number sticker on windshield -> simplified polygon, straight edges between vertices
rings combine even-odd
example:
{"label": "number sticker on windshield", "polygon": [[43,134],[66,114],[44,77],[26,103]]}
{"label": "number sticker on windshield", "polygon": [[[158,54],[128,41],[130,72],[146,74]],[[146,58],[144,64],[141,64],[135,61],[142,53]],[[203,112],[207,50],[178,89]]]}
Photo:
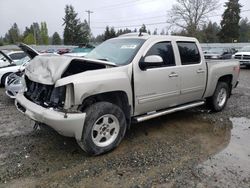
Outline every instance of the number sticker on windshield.
{"label": "number sticker on windshield", "polygon": [[121,49],[134,49],[138,46],[136,45],[123,45],[122,44]]}

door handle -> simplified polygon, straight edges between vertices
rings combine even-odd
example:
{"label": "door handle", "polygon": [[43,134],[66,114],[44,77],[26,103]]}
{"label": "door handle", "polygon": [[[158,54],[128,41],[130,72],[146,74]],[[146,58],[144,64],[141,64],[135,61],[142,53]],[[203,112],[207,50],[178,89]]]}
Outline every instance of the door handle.
{"label": "door handle", "polygon": [[199,73],[205,73],[205,70],[201,69],[199,69],[196,71],[199,75]]}
{"label": "door handle", "polygon": [[172,72],[169,76],[169,78],[178,77],[178,76],[179,75],[174,72]]}

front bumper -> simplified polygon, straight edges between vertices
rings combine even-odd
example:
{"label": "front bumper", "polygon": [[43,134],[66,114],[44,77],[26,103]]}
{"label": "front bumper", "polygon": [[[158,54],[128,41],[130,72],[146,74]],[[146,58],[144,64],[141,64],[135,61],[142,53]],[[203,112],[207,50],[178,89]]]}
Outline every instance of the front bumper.
{"label": "front bumper", "polygon": [[241,66],[242,65],[250,65],[250,60],[239,60]]}
{"label": "front bumper", "polygon": [[25,98],[23,94],[19,93],[21,94],[17,94],[15,104],[18,110],[33,120],[38,122],[43,123],[49,126],[55,130],[60,134],[64,136],[73,137],[77,138],[75,139],[77,140],[81,140],[84,123],[86,115],[86,113],[68,113],[66,114],[62,112],[56,111],[54,109],[50,108],[45,108],[38,105],[32,102]]}

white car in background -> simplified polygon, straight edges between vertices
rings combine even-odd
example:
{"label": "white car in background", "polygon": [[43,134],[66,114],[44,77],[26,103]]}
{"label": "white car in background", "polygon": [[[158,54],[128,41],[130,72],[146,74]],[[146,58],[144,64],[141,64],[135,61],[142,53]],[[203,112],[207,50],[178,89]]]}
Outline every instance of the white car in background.
{"label": "white car in background", "polygon": [[53,54],[49,53],[39,54],[37,51],[25,44],[20,44],[19,46],[27,55],[27,61],[23,62],[21,66],[18,69],[18,70],[8,75],[6,79],[5,78],[5,83],[6,95],[10,97],[11,98],[16,98],[16,96],[20,90],[22,90],[23,87],[22,82],[22,76],[23,76],[26,65],[34,58],[39,55],[44,56],[60,56],[57,54]]}
{"label": "white car in background", "polygon": [[[0,55],[0,68],[3,67],[9,66],[10,64],[9,60],[8,59],[11,59],[11,62],[17,62],[27,56],[25,52],[21,51],[16,51],[6,52],[2,51],[2,52]],[[2,54],[3,52],[6,56],[5,56]],[[7,56],[7,58],[6,57]]]}
{"label": "white car in background", "polygon": [[10,56],[6,54],[1,51],[0,52],[1,55],[5,58],[9,65],[4,67],[0,67],[0,83],[3,87],[5,84],[6,78],[12,73],[19,71],[20,71],[24,70],[30,59],[34,58],[35,56],[39,54],[38,52],[28,46],[24,44],[20,44],[19,47],[23,50],[22,53],[25,54],[24,58],[23,58],[20,60],[15,62]]}
{"label": "white car in background", "polygon": [[233,58],[239,60],[240,64],[240,65],[244,65],[248,68],[250,68],[250,46],[246,46],[242,48],[238,51],[238,52],[233,55]]}

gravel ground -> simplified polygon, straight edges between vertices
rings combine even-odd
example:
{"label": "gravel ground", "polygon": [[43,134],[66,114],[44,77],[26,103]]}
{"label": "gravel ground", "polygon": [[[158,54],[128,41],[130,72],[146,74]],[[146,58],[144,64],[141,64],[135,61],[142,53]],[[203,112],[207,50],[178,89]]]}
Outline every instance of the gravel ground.
{"label": "gravel ground", "polygon": [[212,113],[205,107],[197,108],[176,113],[138,124],[133,125],[118,148],[107,154],[96,157],[87,156],[79,147],[74,139],[61,136],[51,129],[32,130],[33,122],[18,112],[13,105],[14,101],[6,97],[2,87],[0,91],[0,187],[250,187],[250,150],[248,145],[250,140],[250,70],[241,69],[240,84],[234,91],[225,110],[219,113]]}

